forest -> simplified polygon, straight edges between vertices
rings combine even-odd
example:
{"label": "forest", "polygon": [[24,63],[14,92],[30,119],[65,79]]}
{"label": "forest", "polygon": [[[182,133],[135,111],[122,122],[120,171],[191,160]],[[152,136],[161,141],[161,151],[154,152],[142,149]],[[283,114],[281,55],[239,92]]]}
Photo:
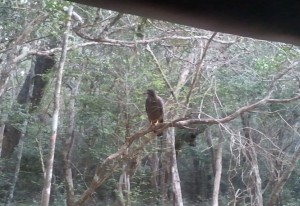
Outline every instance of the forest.
{"label": "forest", "polygon": [[[300,48],[294,45],[255,39],[210,31],[162,21],[82,5],[60,0],[13,0],[0,3],[0,174],[0,205],[11,206],[59,205],[76,206],[141,206],[145,205],[208,206],[300,206],[300,200]],[[145,107],[146,99],[151,96],[162,99],[161,117],[164,121],[150,120],[155,111]]]}

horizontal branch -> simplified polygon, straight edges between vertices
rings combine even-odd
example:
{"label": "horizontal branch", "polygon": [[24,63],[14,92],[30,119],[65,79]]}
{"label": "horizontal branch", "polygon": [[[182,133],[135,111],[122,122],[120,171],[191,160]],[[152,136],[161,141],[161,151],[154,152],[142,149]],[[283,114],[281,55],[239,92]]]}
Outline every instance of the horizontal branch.
{"label": "horizontal branch", "polygon": [[[71,50],[77,49],[82,47],[100,45],[121,46],[133,48],[138,44],[145,44],[157,42],[164,40],[190,40],[197,39],[201,38],[206,39],[206,37],[200,36],[187,37],[181,36],[173,36],[157,38],[147,39],[143,40],[131,41],[119,40],[107,38],[102,38],[96,39],[88,38],[82,35],[78,35],[85,39],[86,39],[92,42],[87,42],[75,45],[72,46],[67,48],[68,51]],[[47,55],[58,52],[61,52],[61,48],[54,48],[49,50],[43,51],[34,50],[26,51],[14,58],[13,63],[17,63],[21,61],[26,57],[32,55]]]}
{"label": "horizontal branch", "polygon": [[166,128],[164,127],[170,127],[170,125],[176,127],[181,127],[190,125],[195,124],[221,124],[229,122],[240,116],[241,113],[253,110],[254,109],[267,103],[289,103],[297,100],[300,99],[300,95],[287,99],[270,99],[267,97],[253,104],[242,107],[237,110],[231,114],[223,118],[216,119],[216,118],[193,119],[190,119],[173,123],[174,122],[169,123],[165,123],[165,125],[160,127]]}
{"label": "horizontal branch", "polygon": [[300,95],[298,96],[297,96],[287,99],[269,99],[268,98],[267,103],[287,103],[300,99]]}
{"label": "horizontal branch", "polygon": [[[210,37],[204,36],[175,36],[177,35],[171,36],[167,36],[155,38],[152,38],[140,40],[131,41],[121,40],[112,39],[104,37],[97,38],[93,38],[84,34],[80,32],[75,30],[75,33],[79,36],[83,38],[91,41],[100,42],[113,42],[117,43],[130,45],[143,44],[155,43],[156,42],[171,40],[181,40],[185,41],[186,40],[191,41],[189,40],[204,39],[210,39]],[[217,40],[213,39],[212,41],[225,44],[232,44],[236,42],[237,41],[225,41]]]}
{"label": "horizontal branch", "polygon": [[[61,52],[61,48],[55,48],[45,51],[31,50],[24,52],[18,56],[14,58],[12,63],[17,63],[21,61],[26,57],[32,55],[49,55],[54,53]],[[134,48],[133,47],[132,45],[120,44],[116,42],[86,42],[84,43],[83,43],[71,46],[67,48],[67,51],[76,49],[88,46],[103,45],[118,46],[122,46]]]}
{"label": "horizontal branch", "polygon": [[[84,203],[92,194],[113,172],[119,165],[120,162],[125,159],[129,159],[137,153],[132,152],[130,153],[126,153],[127,149],[132,145],[132,143],[145,135],[151,132],[155,131],[158,133],[170,127],[182,127],[194,124],[221,124],[229,122],[233,120],[241,114],[241,113],[252,110],[267,103],[288,103],[300,99],[300,95],[289,99],[270,99],[272,92],[272,90],[268,92],[265,98],[261,99],[261,100],[249,105],[247,105],[238,109],[234,112],[226,117],[217,119],[217,118],[192,119],[182,118],[177,119],[169,123],[163,123],[159,124],[154,127],[150,127],[144,130],[140,131],[129,137],[125,141],[118,151],[113,154],[109,156],[98,166],[96,170],[95,175],[90,186],[82,195],[76,203],[76,205],[83,205]],[[149,142],[157,136],[153,135],[147,142]],[[146,145],[141,145],[140,149],[144,147]]]}

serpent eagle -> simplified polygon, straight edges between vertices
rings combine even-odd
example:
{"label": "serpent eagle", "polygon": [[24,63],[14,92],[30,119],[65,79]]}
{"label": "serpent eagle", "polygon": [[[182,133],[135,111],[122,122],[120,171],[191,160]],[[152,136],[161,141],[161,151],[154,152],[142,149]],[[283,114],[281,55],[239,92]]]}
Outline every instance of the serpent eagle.
{"label": "serpent eagle", "polygon": [[[145,105],[148,118],[150,122],[151,126],[155,126],[158,123],[163,123],[164,109],[163,107],[164,105],[163,99],[157,95],[155,91],[151,89],[150,89],[148,90],[147,91],[147,97]],[[157,135],[160,136],[163,134],[161,133]]]}

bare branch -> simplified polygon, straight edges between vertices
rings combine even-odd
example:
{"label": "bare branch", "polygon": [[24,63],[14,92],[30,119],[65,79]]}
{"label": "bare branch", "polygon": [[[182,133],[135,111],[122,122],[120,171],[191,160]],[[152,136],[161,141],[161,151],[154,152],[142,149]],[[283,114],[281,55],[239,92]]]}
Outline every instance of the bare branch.
{"label": "bare branch", "polygon": [[68,18],[66,24],[66,29],[64,33],[63,39],[61,56],[58,69],[55,87],[54,96],[54,107],[52,125],[52,133],[50,137],[50,141],[47,162],[47,167],[44,176],[44,183],[42,192],[41,205],[45,206],[49,206],[49,202],[51,187],[51,181],[52,177],[53,165],[55,151],[55,147],[57,136],[57,132],[59,116],[60,109],[61,93],[61,89],[64,67],[64,66],[67,54],[67,47],[70,29],[71,29],[71,19],[73,8],[73,6],[70,6],[68,12]]}
{"label": "bare branch", "polygon": [[166,84],[169,88],[172,95],[176,101],[177,103],[177,99],[175,95],[174,94],[173,89],[166,76],[162,70],[162,69],[157,59],[150,46],[149,47],[149,43],[148,45],[147,43],[146,50],[149,52],[153,59],[156,65],[159,72],[162,76]]}
{"label": "bare branch", "polygon": [[[21,61],[28,56],[33,55],[49,55],[54,53],[61,52],[62,49],[60,48],[55,48],[45,51],[32,50],[23,52],[23,53],[18,56],[14,58],[12,63],[17,63]],[[132,48],[134,47],[130,45],[120,44],[116,43],[118,42],[86,42],[84,43],[78,44],[67,48],[67,51],[76,49],[88,46],[103,45],[119,46],[123,46]]]}
{"label": "bare branch", "polygon": [[17,45],[24,42],[27,38],[32,32],[35,28],[36,30],[35,26],[40,25],[40,23],[44,21],[49,15],[50,14],[44,13],[38,16],[34,19],[27,25],[25,26],[23,31],[21,35],[18,37],[14,43],[16,45]]}
{"label": "bare branch", "polygon": [[275,76],[273,78],[272,82],[271,82],[269,90],[272,90],[274,86],[276,81],[278,80],[291,70],[295,68],[297,65],[298,67],[300,62],[298,61],[294,61],[296,62],[292,62],[286,69],[284,69]]}
{"label": "bare branch", "polygon": [[297,96],[287,99],[269,99],[268,98],[267,103],[287,103],[300,99],[300,95],[298,96]]}
{"label": "bare branch", "polygon": [[197,62],[196,67],[197,65],[196,73],[195,71],[194,77],[192,81],[192,85],[191,85],[190,89],[186,98],[186,106],[188,106],[190,99],[191,94],[195,87],[195,85],[198,79],[199,74],[202,68],[202,64],[206,56],[207,51],[211,42],[212,42],[212,39],[216,36],[217,32],[214,32],[211,37],[208,41],[206,45],[200,60],[201,61]]}
{"label": "bare branch", "polygon": [[[78,31],[74,30],[77,35],[91,42],[87,42],[75,45],[72,46],[67,48],[67,50],[72,50],[83,47],[88,46],[101,45],[122,46],[126,47],[135,48],[137,44],[147,44],[157,42],[164,40],[188,40],[206,38],[201,36],[186,37],[182,36],[172,36],[156,38],[141,40],[131,41],[119,40],[107,38],[101,38],[95,39],[91,37],[87,36],[83,34]],[[61,51],[61,48],[54,48],[46,51],[42,51],[34,50],[26,51],[18,56],[14,58],[13,62],[11,63],[17,63],[19,62],[26,57],[30,55],[36,55],[34,54],[44,55],[48,55],[52,53],[59,52]]]}
{"label": "bare branch", "polygon": [[180,121],[174,120],[177,122],[165,123],[159,124],[158,126],[162,127],[163,124],[165,124],[162,128],[166,128],[170,126],[170,125],[176,127],[182,127],[194,124],[217,124],[226,123],[231,121],[237,117],[242,113],[248,111],[250,111],[254,109],[267,103],[289,103],[294,101],[300,99],[300,95],[289,99],[269,99],[272,93],[272,91],[270,91],[266,97],[259,101],[250,105],[245,106],[240,108],[231,114],[223,118],[215,119],[217,118],[212,118],[194,119],[190,119],[182,121]]}
{"label": "bare branch", "polygon": [[278,181],[273,188],[272,192],[269,199],[268,206],[272,206],[276,204],[276,202],[279,197],[280,192],[282,191],[283,187],[289,178],[295,167],[300,158],[300,147],[297,147],[295,151],[289,164],[285,169],[283,173],[279,178]]}
{"label": "bare branch", "polygon": [[107,24],[103,29],[101,33],[100,31],[100,36],[106,36],[109,29],[115,25],[122,17],[123,15],[122,13],[118,13],[112,20],[112,21]]}
{"label": "bare branch", "polygon": [[[84,23],[83,19],[77,12],[73,11],[72,14],[72,19],[73,19],[79,23],[79,25],[82,25]],[[68,10],[69,8],[65,6],[64,8],[63,6],[63,10],[67,13],[68,13]]]}
{"label": "bare branch", "polygon": [[126,153],[126,151],[132,144],[135,141],[149,133],[155,131],[158,133],[170,127],[182,127],[194,124],[220,124],[226,123],[234,119],[244,112],[252,110],[258,107],[267,103],[274,102],[284,102],[286,103],[294,101],[300,98],[299,96],[289,99],[291,101],[286,101],[286,99],[270,99],[272,92],[272,90],[267,93],[266,97],[250,105],[245,106],[240,108],[231,114],[223,118],[216,118],[194,119],[180,118],[168,123],[163,123],[159,124],[154,127],[149,127],[148,129],[140,131],[129,137],[126,140],[119,150],[113,154],[109,156],[97,167],[95,175],[90,186],[83,194],[76,203],[76,205],[82,205],[92,194],[96,188],[100,187],[102,183],[106,180],[119,165],[121,161],[125,159],[129,159],[138,154],[140,150],[142,150],[146,144],[156,137],[156,135],[153,135],[138,147],[138,149],[133,152]]}

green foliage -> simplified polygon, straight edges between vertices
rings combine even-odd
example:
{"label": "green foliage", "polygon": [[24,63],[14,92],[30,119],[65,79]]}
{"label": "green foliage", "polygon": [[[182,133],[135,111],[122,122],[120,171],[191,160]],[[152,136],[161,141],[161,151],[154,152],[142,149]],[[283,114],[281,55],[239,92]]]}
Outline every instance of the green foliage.
{"label": "green foliage", "polygon": [[[115,12],[75,4],[74,11],[84,19],[84,25],[79,32],[86,33],[88,38],[81,38],[71,31],[69,45],[62,86],[62,95],[54,173],[52,205],[65,205],[65,187],[62,161],[63,141],[67,136],[70,123],[70,111],[74,109],[76,114],[73,135],[75,136],[72,165],[75,194],[78,198],[88,186],[94,174],[96,167],[110,155],[116,152],[124,142],[125,138],[149,126],[144,106],[146,96],[143,93],[148,89],[155,89],[167,102],[165,122],[169,122],[187,113],[194,118],[221,118],[230,114],[243,106],[256,102],[265,97],[273,78],[295,59],[299,59],[299,48],[288,45],[255,40],[223,34],[218,34],[209,47],[201,67],[197,83],[191,88],[197,66],[211,32],[124,14],[121,19],[114,23]],[[216,126],[210,126],[211,133],[212,149],[207,141],[207,134],[203,133],[197,137],[195,148],[185,145],[177,156],[183,194],[186,205],[201,204],[210,205],[213,183],[212,159],[211,150],[215,151],[221,134],[224,135],[223,152],[223,168],[220,195],[220,205],[226,205],[231,201],[233,192],[241,191],[241,198],[248,197],[247,189],[253,185],[246,141],[239,115],[235,120]],[[25,119],[29,120],[25,141],[22,164],[16,192],[18,204],[38,205],[38,198],[42,185],[42,160],[46,163],[51,126],[51,119],[45,123],[39,121],[38,115],[45,111],[52,115],[56,72],[45,75],[49,82],[40,107],[28,115],[25,111],[24,106],[15,104],[17,94],[30,67],[28,59],[12,71],[8,89],[1,101],[1,115],[9,119],[5,122],[21,129]],[[2,20],[0,32],[2,39],[0,44],[4,61],[10,55],[17,55],[22,52],[22,48],[34,51],[47,51],[54,47],[57,63],[59,62],[62,35],[65,30],[66,13],[63,9],[71,4],[67,1],[57,1],[46,0],[38,2],[30,1],[23,4],[10,5],[11,1],[7,1],[0,11]],[[250,127],[257,151],[260,173],[263,183],[271,177],[270,165],[276,161],[282,164],[276,169],[287,168],[288,159],[294,152],[290,145],[296,145],[298,140],[299,103],[266,104],[251,111]],[[150,205],[159,201],[159,195],[150,185],[151,171],[150,165],[140,164],[131,180],[131,194],[132,205]],[[290,98],[296,95],[299,89],[299,72],[297,67],[274,83],[272,98]],[[122,171],[118,167],[112,176],[95,192],[95,201],[100,205],[115,205],[117,200],[116,186]],[[299,164],[285,186],[282,197],[286,206],[299,205],[299,171]],[[8,172],[1,174],[0,189],[1,202],[6,196],[7,190],[13,174],[15,162],[2,160],[1,164]],[[11,47],[27,25],[40,14],[36,11],[48,12],[50,16],[43,22],[34,26],[34,31],[29,34],[22,44]],[[187,71],[186,78],[178,92],[177,101],[170,99],[170,90],[175,91],[183,71]],[[159,145],[148,144],[140,155],[165,152]],[[75,98],[75,108],[70,107],[70,86],[79,82],[79,91]],[[160,66],[147,51],[143,40],[152,40],[148,42]],[[94,38],[99,44],[84,46],[79,45],[92,42],[87,39]],[[264,193],[264,199],[268,199],[271,188]],[[142,143],[143,139],[133,143],[133,148]],[[186,105],[187,95],[191,90],[190,102]],[[282,156],[276,156],[275,151],[279,151]],[[171,89],[165,82],[170,82]],[[186,37],[181,40],[178,36]],[[76,23],[73,18],[72,24]],[[243,181],[239,180],[242,175]]]}
{"label": "green foliage", "polygon": [[24,129],[23,123],[25,120],[29,120],[31,117],[26,111],[26,110],[23,106],[16,104],[15,103],[13,110],[10,111],[8,117],[9,121],[8,123],[13,126],[20,130],[20,131]]}
{"label": "green foliage", "polygon": [[[300,201],[300,199],[298,196],[298,195],[300,191],[300,178],[298,172],[293,172],[288,182],[288,186],[283,189],[282,196],[284,199],[284,206],[294,206],[299,205]],[[300,167],[299,163],[298,165],[298,168],[295,170],[299,171]]]}
{"label": "green foliage", "polygon": [[225,107],[225,111],[231,111],[238,107],[254,101],[255,100],[262,98],[266,91],[266,84],[265,84],[257,78],[246,73],[242,72],[237,74],[236,71],[227,68],[222,70],[218,75],[219,78],[218,83],[218,93],[223,101],[228,102]]}
{"label": "green foliage", "polygon": [[70,3],[66,1],[57,0],[59,1],[53,0],[45,0],[47,1],[43,1],[44,5],[44,7],[46,10],[47,11],[54,14],[62,12],[64,9],[64,7],[66,7],[70,5]]}

